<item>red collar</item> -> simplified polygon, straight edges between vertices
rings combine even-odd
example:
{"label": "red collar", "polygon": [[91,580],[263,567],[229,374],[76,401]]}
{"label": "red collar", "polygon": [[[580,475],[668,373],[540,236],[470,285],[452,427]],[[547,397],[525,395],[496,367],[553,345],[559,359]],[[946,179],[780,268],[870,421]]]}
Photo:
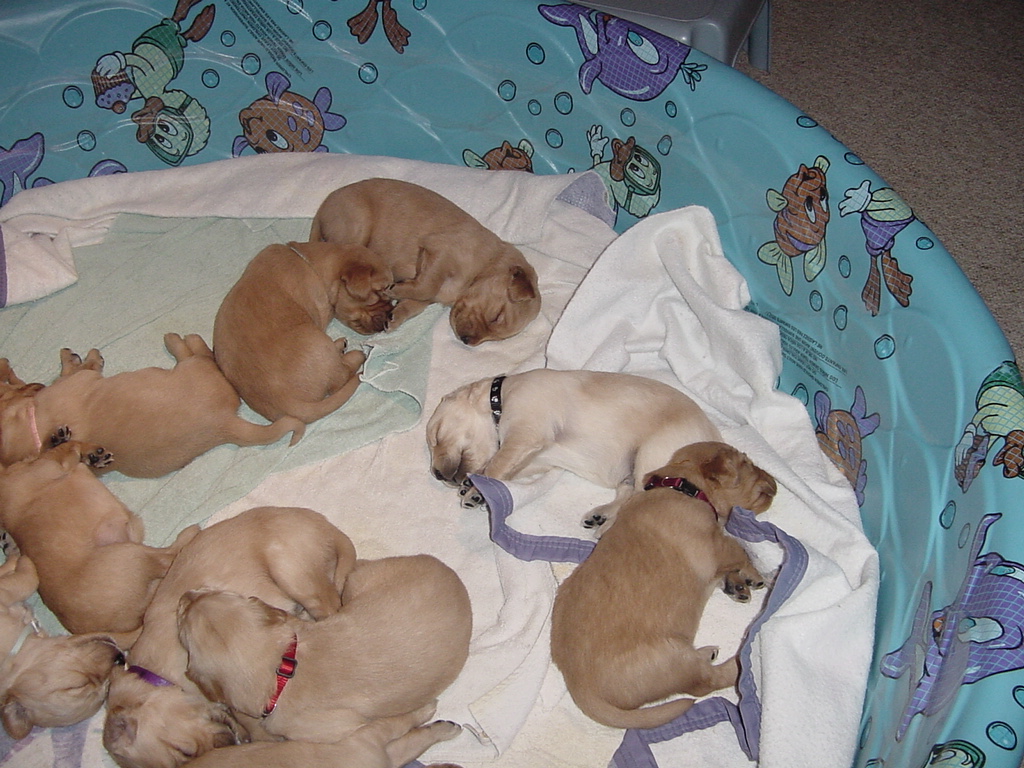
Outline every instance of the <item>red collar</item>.
{"label": "red collar", "polygon": [[706,494],[696,486],[685,478],[677,477],[664,477],[657,475],[652,475],[644,487],[644,491],[656,488],[667,487],[694,498],[704,501],[714,508]]}
{"label": "red collar", "polygon": [[269,716],[274,710],[287,683],[294,675],[297,665],[296,653],[297,647],[297,637],[293,635],[293,639],[287,647],[276,672],[276,690],[264,708],[263,717]]}

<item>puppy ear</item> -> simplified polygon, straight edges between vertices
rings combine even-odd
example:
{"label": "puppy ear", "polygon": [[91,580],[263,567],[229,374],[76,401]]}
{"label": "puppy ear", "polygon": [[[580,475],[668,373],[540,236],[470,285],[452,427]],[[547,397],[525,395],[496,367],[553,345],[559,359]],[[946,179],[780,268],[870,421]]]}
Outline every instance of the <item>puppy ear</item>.
{"label": "puppy ear", "polygon": [[28,736],[33,726],[27,711],[18,700],[8,693],[0,707],[0,720],[9,736],[16,740],[20,740]]}
{"label": "puppy ear", "polygon": [[516,266],[511,268],[510,273],[510,281],[508,289],[508,295],[511,301],[518,302],[532,300],[536,297],[537,293],[535,284],[531,277],[523,267]]}
{"label": "puppy ear", "polygon": [[390,282],[382,277],[381,270],[374,265],[363,261],[359,261],[350,265],[341,275],[341,280],[350,296],[358,302],[368,303],[378,300],[377,291]]}

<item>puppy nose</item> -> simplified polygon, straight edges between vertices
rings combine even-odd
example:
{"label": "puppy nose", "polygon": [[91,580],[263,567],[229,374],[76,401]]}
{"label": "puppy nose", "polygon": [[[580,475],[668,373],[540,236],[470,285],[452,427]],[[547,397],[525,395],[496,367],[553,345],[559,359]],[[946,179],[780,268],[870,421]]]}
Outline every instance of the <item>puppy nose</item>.
{"label": "puppy nose", "polygon": [[433,474],[436,479],[445,483],[446,479],[440,470],[436,468],[433,469]]}

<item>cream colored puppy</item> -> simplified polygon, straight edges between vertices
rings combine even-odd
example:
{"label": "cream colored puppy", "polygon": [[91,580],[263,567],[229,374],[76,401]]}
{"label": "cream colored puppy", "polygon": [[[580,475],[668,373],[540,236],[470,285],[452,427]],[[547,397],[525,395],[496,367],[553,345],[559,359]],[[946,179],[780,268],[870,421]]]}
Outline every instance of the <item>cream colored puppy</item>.
{"label": "cream colored puppy", "polygon": [[570,694],[583,712],[599,723],[618,728],[653,728],[669,722],[693,706],[692,698],[678,698],[651,706],[644,705],[680,694],[701,696],[736,684],[740,667],[735,657],[716,665],[717,647],[694,648],[694,640],[705,605],[714,589],[721,586],[734,599],[745,603],[764,582],[741,545],[724,531],[723,522],[736,504],[759,513],[769,507],[776,493],[776,481],[733,447],[708,441],[679,449],[668,464],[644,478],[650,489],[631,496],[621,506],[615,525],[602,536],[591,555],[559,586],[553,608],[551,638],[552,659],[561,671]]}
{"label": "cream colored puppy", "polygon": [[203,529],[183,548],[159,586],[144,617],[142,631],[127,655],[130,666],[112,673],[102,742],[118,764],[127,768],[175,768],[209,750],[247,739],[247,734],[223,707],[208,700],[186,676],[187,653],[178,640],[177,611],[182,594],[197,589],[229,590],[257,597],[286,612],[321,620],[340,609],[342,588],[355,563],[355,550],[349,538],[320,514],[304,508],[258,507]]}
{"label": "cream colored puppy", "polygon": [[250,718],[262,718],[262,727],[272,735],[298,741],[335,742],[378,719],[414,712],[433,700],[455,680],[467,660],[473,618],[467,591],[453,570],[432,556],[420,555],[358,562],[345,584],[340,612],[315,623],[302,621],[255,598],[224,592],[198,591],[184,594],[179,609],[179,636],[188,653],[188,676],[207,696]]}
{"label": "cream colored puppy", "polygon": [[298,419],[284,418],[265,426],[246,421],[238,415],[239,396],[217,367],[211,350],[199,335],[181,336],[169,333],[164,336],[165,345],[178,362],[171,370],[154,367],[102,377],[103,359],[95,349],[83,360],[69,350],[61,350],[62,375],[49,386],[6,384],[8,400],[0,400],[0,465],[39,455],[40,451],[69,437],[101,446],[114,458],[102,471],[115,469],[132,477],[157,477],[179,469],[215,446],[228,443],[244,446],[271,444],[292,431],[294,444],[302,435],[306,426]]}
{"label": "cream colored puppy", "polygon": [[443,720],[425,724],[435,711],[433,702],[411,713],[373,720],[334,744],[293,741],[261,742],[215,749],[186,764],[190,768],[298,768],[401,768],[414,760],[435,743],[453,738],[461,731],[460,726]]}
{"label": "cream colored puppy", "polygon": [[216,315],[213,336],[215,358],[224,374],[251,408],[272,421],[288,414],[308,424],[334,411],[352,396],[359,384],[358,371],[366,357],[360,350],[346,351],[346,338],[331,339],[325,331],[334,317],[364,335],[383,330],[392,306],[383,296],[383,292],[393,281],[391,271],[378,255],[362,246],[292,242],[285,245],[271,245],[256,255],[224,298]]}
{"label": "cream colored puppy", "polygon": [[696,442],[721,439],[717,428],[694,401],[681,392],[656,380],[624,373],[538,369],[501,377],[481,379],[445,395],[427,423],[426,434],[434,477],[459,488],[466,508],[480,505],[484,500],[466,480],[469,474],[481,474],[501,481],[533,477],[556,468],[567,470],[598,485],[616,490],[615,501],[589,511],[582,522],[586,528],[607,528],[622,500],[642,485],[643,475],[664,464],[678,447]]}
{"label": "cream colored puppy", "polygon": [[394,274],[395,284],[388,294],[396,300],[387,328],[394,329],[433,302],[451,307],[449,322],[458,339],[471,346],[490,340],[502,340],[518,333],[539,314],[541,299],[535,270],[515,246],[502,240],[451,201],[428,189],[405,181],[376,178],[355,182],[332,192],[321,205],[311,226],[310,240],[366,246],[382,256]]}
{"label": "cream colored puppy", "polygon": [[170,547],[156,548],[144,545],[144,522],[116,498],[90,468],[106,461],[102,449],[71,441],[0,470],[0,524],[9,534],[22,554],[30,557],[38,573],[40,598],[71,633],[105,632],[126,633],[140,628],[143,614],[157,587],[181,547],[198,531],[197,525],[183,530]]}
{"label": "cream colored puppy", "polygon": [[9,554],[5,563],[0,566],[0,653],[6,654],[0,660],[0,720],[9,736],[14,739],[24,739],[34,726],[45,728],[72,725],[92,716],[103,703],[111,670],[121,658],[121,652],[112,637],[98,633],[94,634],[48,637],[35,623],[30,609],[23,603],[37,590],[38,578],[34,565],[28,557]]}

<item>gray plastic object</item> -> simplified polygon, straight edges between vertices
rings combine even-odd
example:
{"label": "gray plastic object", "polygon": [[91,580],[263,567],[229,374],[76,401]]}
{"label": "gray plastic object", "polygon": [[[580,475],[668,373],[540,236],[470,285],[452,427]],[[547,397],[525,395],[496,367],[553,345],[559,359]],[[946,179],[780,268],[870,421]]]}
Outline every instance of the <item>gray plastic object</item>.
{"label": "gray plastic object", "polygon": [[767,72],[770,62],[770,0],[598,0],[584,0],[579,4],[635,22],[699,50],[731,66],[735,64],[739,51],[746,45],[750,65]]}

